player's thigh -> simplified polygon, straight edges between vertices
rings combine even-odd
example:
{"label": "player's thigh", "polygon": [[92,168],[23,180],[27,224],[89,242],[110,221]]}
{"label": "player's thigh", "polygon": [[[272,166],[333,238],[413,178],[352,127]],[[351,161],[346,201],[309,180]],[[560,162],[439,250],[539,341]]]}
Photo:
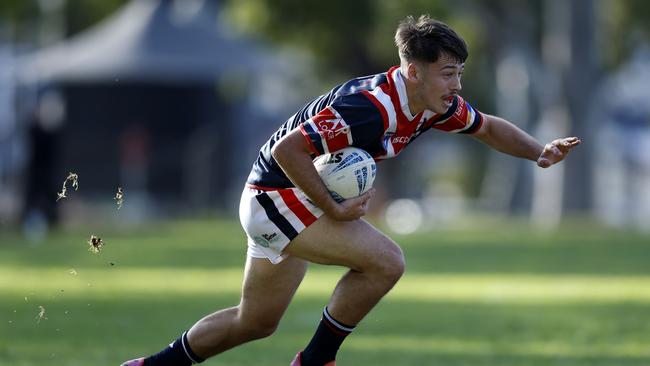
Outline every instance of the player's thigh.
{"label": "player's thigh", "polygon": [[247,257],[242,290],[242,296],[239,308],[239,314],[242,319],[255,322],[277,323],[284,313],[306,273],[307,262],[299,258],[287,258],[278,264],[272,264],[268,259]]}
{"label": "player's thigh", "polygon": [[403,255],[401,249],[396,243],[364,220],[338,221],[323,215],[315,222],[304,230],[295,238],[289,244],[283,251],[291,256],[302,258],[314,263],[341,265],[353,269],[362,270],[370,264],[374,264],[403,267]]}

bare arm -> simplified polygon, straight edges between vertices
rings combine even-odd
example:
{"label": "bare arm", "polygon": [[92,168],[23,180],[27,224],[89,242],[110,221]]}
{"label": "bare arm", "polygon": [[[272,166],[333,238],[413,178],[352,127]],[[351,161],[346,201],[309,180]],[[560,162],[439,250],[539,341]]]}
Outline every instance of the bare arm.
{"label": "bare arm", "polygon": [[273,146],[272,151],[273,158],[277,161],[289,179],[306,194],[313,203],[324,211],[326,215],[338,220],[352,220],[357,219],[366,214],[368,207],[368,203],[375,190],[371,190],[358,197],[347,200],[338,204],[331,196],[314,167],[307,142],[299,129],[294,129],[285,136]]}
{"label": "bare arm", "polygon": [[516,126],[502,118],[484,114],[484,122],[480,129],[474,135],[478,140],[499,151],[513,156],[527,159],[532,161],[536,161],[538,166],[546,168],[563,160],[571,149],[580,144],[581,141],[575,137],[562,138],[554,140],[543,146],[538,141]]}

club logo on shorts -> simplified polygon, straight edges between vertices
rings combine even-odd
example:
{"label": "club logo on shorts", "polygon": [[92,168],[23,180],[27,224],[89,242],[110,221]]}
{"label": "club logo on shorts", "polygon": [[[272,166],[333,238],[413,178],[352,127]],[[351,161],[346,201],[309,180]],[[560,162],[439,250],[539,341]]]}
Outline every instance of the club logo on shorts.
{"label": "club logo on shorts", "polygon": [[265,239],[259,236],[254,236],[253,239],[256,245],[258,245],[267,248],[270,246],[269,242]]}
{"label": "club logo on shorts", "polygon": [[278,234],[274,232],[275,233],[267,234],[265,233],[260,236],[254,236],[253,238],[254,242],[258,245],[266,248],[270,247],[270,244],[276,241],[280,238]]}
{"label": "club logo on shorts", "polygon": [[273,242],[276,237],[277,237],[277,233],[274,233],[270,234],[262,234],[262,237],[269,242]]}

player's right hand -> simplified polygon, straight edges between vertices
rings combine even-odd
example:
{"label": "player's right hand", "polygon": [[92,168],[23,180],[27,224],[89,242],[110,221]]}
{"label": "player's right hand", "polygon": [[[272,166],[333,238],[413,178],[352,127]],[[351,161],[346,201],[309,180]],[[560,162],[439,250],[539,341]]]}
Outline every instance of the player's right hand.
{"label": "player's right hand", "polygon": [[553,140],[553,141],[545,145],[537,161],[537,165],[543,168],[547,168],[563,160],[574,147],[578,146],[582,141],[576,137],[567,137]]}
{"label": "player's right hand", "polygon": [[336,220],[343,221],[350,221],[358,219],[365,215],[368,210],[370,200],[375,193],[375,189],[372,188],[361,196],[348,199],[334,206],[332,212],[326,212],[327,215]]}

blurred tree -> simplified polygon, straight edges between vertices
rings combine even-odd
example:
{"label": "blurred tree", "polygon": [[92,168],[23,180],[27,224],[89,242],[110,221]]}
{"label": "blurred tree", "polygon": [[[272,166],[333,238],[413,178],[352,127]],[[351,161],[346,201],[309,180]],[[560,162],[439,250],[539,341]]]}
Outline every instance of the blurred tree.
{"label": "blurred tree", "polygon": [[398,62],[392,37],[397,23],[407,15],[428,13],[437,18],[445,18],[448,13],[448,4],[437,0],[381,1],[363,0],[351,1],[343,0],[333,0],[326,2],[310,2],[307,7],[303,1],[297,0],[229,0],[226,5],[226,16],[231,19],[233,26],[244,32],[263,36],[275,42],[309,49],[314,56],[321,77],[341,79],[341,75],[349,76],[382,71],[388,66]]}
{"label": "blurred tree", "polygon": [[[392,37],[396,24],[407,15],[429,14],[448,23],[465,38],[470,46],[470,64],[464,78],[472,81],[464,86],[463,93],[486,113],[496,113],[497,96],[492,85],[497,85],[495,73],[506,49],[514,46],[524,48],[531,60],[544,58],[544,33],[552,29],[555,18],[544,12],[555,0],[537,0],[526,2],[511,0],[461,0],[452,2],[440,0],[331,0],[327,2],[307,2],[295,0],[204,0],[224,3],[222,17],[228,20],[233,29],[263,37],[272,42],[308,49],[315,59],[318,76],[330,85],[355,75],[381,72],[398,61]],[[571,107],[572,119],[580,118],[580,112],[589,106],[583,104],[602,69],[593,59],[602,58],[606,67],[613,69],[626,60],[640,44],[650,42],[650,3],[646,0],[595,0],[571,2],[571,52],[572,65],[560,76]],[[73,35],[96,23],[129,0],[1,0],[0,5],[0,41],[3,36],[3,25],[8,25],[12,41],[39,43],[37,30],[50,17],[60,17],[63,22],[63,36]],[[581,159],[573,159],[578,166],[568,176],[588,177],[584,154],[577,152]],[[588,189],[575,193],[572,187],[566,187],[575,207],[584,206]],[[528,74],[530,78],[545,78],[544,66],[529,62]],[[534,122],[545,103],[533,101],[530,122]],[[574,124],[571,131],[581,135],[589,130],[587,124]],[[185,0],[131,0],[136,1],[189,1]],[[480,169],[473,169],[474,174],[480,174]],[[570,179],[576,187],[584,187]]]}
{"label": "blurred tree", "polygon": [[71,36],[91,26],[115,11],[129,1],[127,0],[65,0],[66,36]]}
{"label": "blurred tree", "polygon": [[640,43],[650,44],[650,2],[643,0],[609,0],[600,2],[596,5],[602,7],[598,21],[599,25],[603,28],[601,36],[599,40],[599,48],[608,50],[602,54],[606,67],[610,69],[614,69],[629,59]]}
{"label": "blurred tree", "polygon": [[37,18],[39,11],[37,1],[25,0],[4,0],[0,2],[0,25],[4,29],[0,29],[0,32],[3,30],[9,34],[5,37],[0,33],[0,37],[0,41],[4,40],[13,41],[21,41],[26,39],[28,34],[33,33],[35,19]]}
{"label": "blurred tree", "polygon": [[[390,37],[398,21],[406,15],[426,13],[450,23],[472,44],[481,46],[479,41],[488,38],[481,32],[490,30],[492,26],[479,29],[479,21],[491,17],[490,25],[498,24],[500,15],[508,13],[511,7],[518,7],[517,2],[488,0],[481,1],[471,0],[452,2],[437,0],[360,0],[351,2],[344,0],[305,3],[298,0],[223,0],[227,14],[233,25],[241,31],[262,35],[275,42],[308,48],[313,52],[324,75],[334,72],[350,75],[381,69],[387,64],[395,63],[396,57]],[[73,35],[96,23],[130,0],[1,0],[0,5],[0,28],[10,28],[11,41],[34,42],[35,29],[44,16],[44,9],[60,6],[64,8],[65,36]],[[603,54],[607,67],[615,67],[627,59],[639,42],[650,42],[650,2],[643,0],[601,0],[595,6],[604,8],[598,21],[603,34],[597,41],[605,48],[612,51]],[[540,9],[543,0],[532,1],[530,8]],[[475,48],[471,54],[478,54]],[[529,17],[540,12],[533,12]]]}
{"label": "blurred tree", "polygon": [[372,5],[370,0],[349,1],[345,0],[331,0],[327,2],[311,2],[308,6],[301,0],[238,0],[228,2],[226,10],[235,27],[246,33],[261,35],[277,43],[283,43],[309,49],[313,54],[318,66],[318,70],[330,72],[334,70],[346,73],[372,69],[368,41],[377,19],[377,9]]}
{"label": "blurred tree", "polygon": [[[43,22],[47,22],[51,16],[63,17],[64,36],[70,36],[83,30],[103,19],[129,0],[1,0],[0,5],[0,25],[4,24],[10,28],[11,41],[29,43],[39,43],[37,30]],[[62,10],[62,14],[53,14],[60,10]]]}

